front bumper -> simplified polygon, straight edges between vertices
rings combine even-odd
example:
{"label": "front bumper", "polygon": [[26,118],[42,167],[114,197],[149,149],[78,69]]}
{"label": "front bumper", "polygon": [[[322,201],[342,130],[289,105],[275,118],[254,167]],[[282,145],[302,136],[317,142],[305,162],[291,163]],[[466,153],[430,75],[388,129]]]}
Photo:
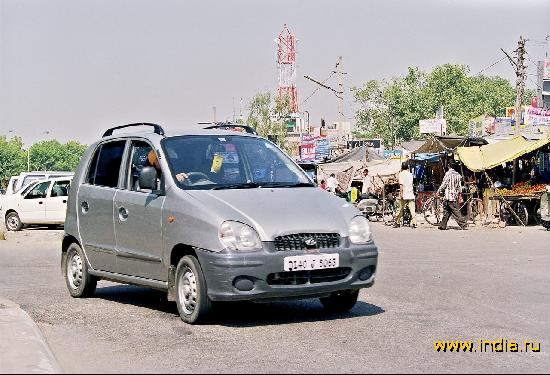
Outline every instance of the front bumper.
{"label": "front bumper", "polygon": [[196,250],[206,281],[209,299],[215,301],[272,300],[317,297],[325,296],[333,292],[343,290],[355,290],[373,286],[376,270],[378,253],[377,248],[372,241],[365,245],[351,245],[348,240],[346,246],[341,248],[325,249],[314,252],[322,254],[339,254],[339,268],[330,270],[288,272],[284,272],[284,257],[311,254],[311,251],[279,251],[275,250],[272,243],[265,243],[262,251],[251,253],[233,253],[227,252],[217,253],[201,250]]}

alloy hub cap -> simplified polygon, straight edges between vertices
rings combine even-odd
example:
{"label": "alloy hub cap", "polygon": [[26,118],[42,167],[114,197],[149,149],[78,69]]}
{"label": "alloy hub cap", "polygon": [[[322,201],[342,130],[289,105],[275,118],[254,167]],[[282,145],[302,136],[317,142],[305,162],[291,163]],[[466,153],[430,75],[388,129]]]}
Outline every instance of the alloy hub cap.
{"label": "alloy hub cap", "polygon": [[83,275],[83,266],[81,258],[76,252],[72,257],[67,263],[67,273],[68,279],[70,284],[73,289],[77,289],[82,283]]}
{"label": "alloy hub cap", "polygon": [[196,278],[194,274],[190,269],[186,269],[184,275],[180,278],[178,291],[179,293],[179,298],[182,308],[186,314],[192,314],[196,308],[197,300],[197,291]]}

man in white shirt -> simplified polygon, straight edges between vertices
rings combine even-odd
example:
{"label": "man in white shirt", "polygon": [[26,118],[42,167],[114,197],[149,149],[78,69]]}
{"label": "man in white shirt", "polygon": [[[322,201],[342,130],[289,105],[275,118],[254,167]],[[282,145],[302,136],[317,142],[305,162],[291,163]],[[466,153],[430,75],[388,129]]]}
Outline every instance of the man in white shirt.
{"label": "man in white shirt", "polygon": [[367,198],[372,194],[374,194],[374,189],[371,177],[368,175],[369,171],[365,168],[363,171],[362,191],[361,192],[362,196]]}
{"label": "man in white shirt", "polygon": [[336,178],[334,173],[333,172],[327,180],[327,191],[331,192],[335,194],[337,191],[339,184],[338,180]]}
{"label": "man in white shirt", "polygon": [[416,228],[417,225],[415,207],[415,198],[413,184],[413,175],[409,172],[408,167],[408,163],[404,162],[402,165],[401,171],[398,178],[400,187],[399,200],[399,210],[398,214],[395,219],[394,227],[400,227],[402,217],[406,206],[408,207],[411,215],[411,228]]}

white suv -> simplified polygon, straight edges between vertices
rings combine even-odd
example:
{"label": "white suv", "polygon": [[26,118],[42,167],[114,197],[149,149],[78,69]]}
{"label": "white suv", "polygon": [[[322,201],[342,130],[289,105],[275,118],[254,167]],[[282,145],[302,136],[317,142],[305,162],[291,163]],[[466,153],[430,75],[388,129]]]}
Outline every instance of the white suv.
{"label": "white suv", "polygon": [[22,190],[11,195],[4,196],[0,204],[0,211],[2,216],[5,220],[6,228],[11,231],[19,231],[27,224],[64,224],[66,213],[67,202],[70,185],[72,180],[72,176],[36,181],[32,183]]}

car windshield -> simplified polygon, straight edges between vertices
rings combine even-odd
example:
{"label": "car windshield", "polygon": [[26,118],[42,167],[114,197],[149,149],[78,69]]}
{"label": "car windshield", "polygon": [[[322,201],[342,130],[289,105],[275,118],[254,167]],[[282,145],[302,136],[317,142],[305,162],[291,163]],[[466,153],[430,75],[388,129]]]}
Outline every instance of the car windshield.
{"label": "car windshield", "polygon": [[183,189],[205,190],[214,189],[239,189],[265,187],[291,187],[314,186],[302,170],[298,167],[282,152],[271,142],[262,138],[227,135],[219,136],[201,135],[199,136],[183,136],[164,139],[162,145],[175,181]]}

